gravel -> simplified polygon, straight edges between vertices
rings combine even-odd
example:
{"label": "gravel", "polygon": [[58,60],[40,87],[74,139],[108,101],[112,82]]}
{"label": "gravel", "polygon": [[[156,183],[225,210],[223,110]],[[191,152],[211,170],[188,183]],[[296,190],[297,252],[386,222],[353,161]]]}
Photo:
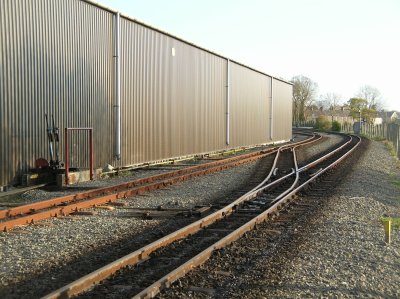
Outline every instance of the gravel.
{"label": "gravel", "polygon": [[[52,268],[76,263],[80,259],[97,247],[112,244],[117,241],[144,234],[151,230],[165,226],[171,221],[167,219],[145,220],[117,216],[126,213],[127,209],[120,209],[116,212],[95,208],[87,211],[94,211],[98,214],[94,216],[80,216],[55,218],[44,221],[37,225],[21,227],[6,234],[0,234],[0,285],[7,286],[2,294],[0,288],[0,295],[17,298],[24,297],[23,290],[30,285],[29,280],[36,276],[47,272]],[[165,189],[145,194],[125,201],[129,207],[156,207],[160,205],[168,207],[190,207],[196,204],[205,204],[235,188],[238,181],[248,179],[257,162],[238,168],[226,170],[217,174],[196,178],[196,186],[190,181]],[[51,274],[41,280],[45,284],[51,282]],[[60,278],[59,285],[69,282],[66,278]],[[224,185],[220,183],[223,177],[226,181]],[[14,288],[15,284],[19,284],[18,290]],[[42,288],[48,289],[49,285]]]}
{"label": "gravel", "polygon": [[296,156],[298,161],[299,167],[309,159],[313,157],[316,154],[327,151],[330,148],[335,145],[339,143],[343,140],[343,137],[339,135],[335,135],[323,133],[319,133],[322,137],[322,141],[320,142],[318,141],[309,145],[308,144],[305,148],[301,148],[301,150],[296,151]]}
{"label": "gravel", "polygon": [[[102,260],[110,251],[110,260],[128,253],[136,249],[151,240],[151,233],[162,235],[174,229],[174,225],[181,225],[194,220],[182,219],[164,219],[144,220],[128,217],[118,217],[126,214],[127,210],[122,208],[112,211],[97,208],[88,210],[98,214],[94,216],[84,216],[62,217],[50,219],[31,226],[20,227],[6,234],[0,234],[0,298],[34,298],[44,294],[71,281],[76,268],[85,268],[89,272],[97,268],[91,262],[91,254],[97,253],[94,259]],[[237,186],[249,180],[260,162],[258,161],[195,179],[196,184],[191,180],[169,188],[149,193],[126,200],[128,207],[156,207],[160,205],[168,207],[190,208],[196,205],[205,205],[222,198],[237,188]],[[64,195],[64,192],[45,192],[40,190],[30,191],[25,198],[30,201]],[[339,141],[336,137],[329,136],[324,143],[320,143],[313,149],[308,150],[308,156]],[[103,186],[106,182],[102,181],[79,184],[76,189]],[[161,171],[144,171],[136,173],[136,177],[154,174]],[[108,182],[117,183],[133,179],[129,177],[115,178]]]}
{"label": "gravel", "polygon": [[[14,196],[7,196],[5,200],[0,197],[0,209],[5,209],[9,207],[5,206],[1,206],[2,202],[10,203],[27,204],[33,202],[40,201],[57,197],[61,197],[69,194],[73,194],[91,189],[100,188],[120,184],[134,180],[159,174],[201,164],[207,163],[212,161],[205,159],[190,159],[179,161],[173,164],[163,164],[153,165],[148,168],[141,168],[130,170],[121,171],[120,175],[113,175],[111,176],[106,174],[103,178],[92,181],[79,182],[73,185],[65,186],[61,189],[56,186],[48,186],[42,189],[33,189]],[[230,153],[229,157],[253,152],[263,150],[270,147],[268,146],[259,146],[257,147],[249,148],[242,151],[239,150],[234,153]],[[228,156],[222,153],[222,155],[215,154],[211,158],[224,158]],[[307,136],[300,135],[296,135],[295,140],[296,142],[305,138]],[[10,190],[17,190],[15,187]]]}
{"label": "gravel", "polygon": [[[400,191],[391,181],[400,181],[399,162],[390,156],[382,143],[372,142],[369,149],[343,183],[329,197],[313,199],[319,205],[311,215],[301,216],[286,225],[266,223],[237,242],[215,254],[208,262],[174,284],[172,289],[168,289],[158,297],[163,298],[324,298],[400,298],[400,235],[399,230],[394,231],[391,245],[385,245],[383,227],[379,220],[382,215],[400,215]],[[278,231],[275,235],[270,231]]]}

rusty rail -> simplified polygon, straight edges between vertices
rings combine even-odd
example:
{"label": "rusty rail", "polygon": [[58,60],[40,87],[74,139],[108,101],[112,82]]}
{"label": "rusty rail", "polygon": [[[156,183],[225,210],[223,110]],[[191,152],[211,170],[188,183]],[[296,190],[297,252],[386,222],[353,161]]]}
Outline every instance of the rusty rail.
{"label": "rusty rail", "polygon": [[[257,225],[267,220],[272,215],[277,212],[301,190],[328,170],[337,165],[357,148],[361,142],[361,138],[357,136],[353,136],[350,138],[357,138],[358,140],[357,144],[346,153],[305,182],[296,188],[292,188],[292,191],[287,193],[261,214],[255,217],[222,239],[212,245],[173,271],[169,273],[138,294],[133,297],[134,299],[143,298],[152,298],[159,293],[162,289],[170,286],[173,282],[182,277],[192,269],[206,262],[211,256],[214,251],[223,248],[241,237],[248,231],[252,230]],[[306,170],[306,168],[301,170],[297,168],[296,173]],[[351,140],[347,143],[346,144],[351,143]]]}
{"label": "rusty rail", "polygon": [[[191,224],[160,239],[93,272],[49,294],[42,298],[61,298],[70,297],[84,291],[113,274],[120,269],[128,265],[134,265],[148,258],[149,255],[156,250],[184,237],[193,234],[220,219],[225,217],[233,212],[240,203],[246,200],[250,200],[270,186],[274,185],[278,182],[275,181],[259,189],[249,192],[225,207]],[[208,259],[213,251],[226,245],[237,239],[247,231],[253,228],[255,224],[262,222],[281,208],[283,204],[290,200],[306,183],[295,189],[291,186],[291,191],[286,193],[282,198],[262,213],[213,245],[155,283],[139,294],[134,298],[148,298],[154,296],[162,288],[168,286],[174,281],[188,272],[194,267],[201,264]],[[355,149],[359,143],[339,159],[325,168],[306,182],[308,183],[314,180],[331,167],[337,164]],[[296,165],[296,170],[280,179],[281,180],[305,170],[299,170]],[[326,159],[333,154],[327,154]],[[350,140],[345,144],[350,144]]]}
{"label": "rusty rail", "polygon": [[[0,219],[7,219],[4,221],[0,222],[0,231],[6,231],[18,225],[25,225],[49,218],[61,215],[67,215],[82,209],[88,208],[136,195],[146,192],[162,188],[188,179],[253,161],[267,156],[277,152],[277,148],[273,148],[243,155],[229,158],[166,173],[136,180],[126,183],[65,196],[4,210],[0,210]],[[314,135],[311,138],[295,143],[282,146],[279,149],[308,144],[318,140],[322,137]],[[123,191],[117,191],[125,188],[129,190]],[[96,196],[100,197],[92,198]],[[72,202],[66,205],[64,204]]]}

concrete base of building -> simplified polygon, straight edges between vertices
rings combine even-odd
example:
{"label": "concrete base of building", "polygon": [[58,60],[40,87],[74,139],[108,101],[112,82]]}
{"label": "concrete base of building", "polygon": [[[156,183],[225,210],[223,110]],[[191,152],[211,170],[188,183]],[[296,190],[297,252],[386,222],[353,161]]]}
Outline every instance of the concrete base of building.
{"label": "concrete base of building", "polygon": [[[89,181],[90,179],[90,173],[88,169],[84,169],[84,170],[75,171],[69,173],[69,185],[72,185],[81,182]],[[66,186],[65,177],[65,173],[59,173],[61,174],[57,174],[56,181],[58,186],[61,187]],[[102,173],[102,169],[95,169],[94,174],[94,179],[100,177]]]}

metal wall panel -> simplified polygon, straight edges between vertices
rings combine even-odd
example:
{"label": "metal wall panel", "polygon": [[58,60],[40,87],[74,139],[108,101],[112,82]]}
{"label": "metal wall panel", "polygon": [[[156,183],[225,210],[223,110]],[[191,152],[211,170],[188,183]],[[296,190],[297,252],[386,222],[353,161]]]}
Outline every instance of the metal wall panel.
{"label": "metal wall panel", "polygon": [[231,104],[230,119],[231,127],[230,134],[231,146],[235,147],[245,145],[252,145],[266,143],[269,139],[269,124],[270,102],[270,77],[257,72],[235,63],[231,63]]}
{"label": "metal wall panel", "polygon": [[224,148],[225,124],[226,70],[226,60],[128,20],[122,18],[121,27],[121,72],[122,140],[122,164],[126,165],[172,157],[204,152]]}
{"label": "metal wall panel", "polygon": [[[54,114],[56,121],[60,128],[78,126],[94,126],[95,146],[96,151],[95,156],[97,166],[102,161],[109,161],[112,157],[112,93],[113,87],[112,72],[113,68],[112,51],[112,14],[81,1],[49,0],[1,0],[0,5],[0,120],[1,124],[0,137],[0,185],[8,184],[19,174],[26,172],[28,168],[33,167],[35,159],[40,157],[49,158],[44,113]],[[71,148],[73,165],[80,166],[87,162],[87,150],[86,138],[75,137]]]}
{"label": "metal wall panel", "polygon": [[273,139],[276,141],[288,140],[291,139],[292,133],[292,94],[293,96],[292,86],[284,82],[274,79],[273,82]]}
{"label": "metal wall panel", "polygon": [[[0,186],[11,183],[16,177],[34,166],[35,159],[40,157],[49,158],[44,114],[54,114],[58,127],[93,127],[95,146],[95,167],[100,167],[107,163],[114,164],[115,121],[114,110],[114,37],[113,27],[115,23],[113,12],[86,1],[74,0],[1,0],[0,8]],[[274,136],[270,141],[270,76],[235,62],[230,62],[230,144],[226,145],[227,58],[196,46],[180,39],[123,16],[120,32],[122,159],[118,164],[123,166],[180,156],[213,151],[221,149],[289,139],[291,134],[291,85],[275,79],[273,112]],[[75,132],[70,149],[72,166],[84,166],[88,164],[87,137]],[[63,160],[63,137],[60,155]]]}

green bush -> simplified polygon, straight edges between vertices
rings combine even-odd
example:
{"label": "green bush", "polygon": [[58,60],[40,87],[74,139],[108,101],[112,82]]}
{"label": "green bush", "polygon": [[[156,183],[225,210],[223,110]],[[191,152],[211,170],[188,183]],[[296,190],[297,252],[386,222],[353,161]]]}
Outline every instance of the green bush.
{"label": "green bush", "polygon": [[316,129],[326,131],[331,129],[331,125],[330,121],[329,121],[322,117],[318,117],[316,121],[315,127]]}
{"label": "green bush", "polygon": [[341,124],[337,121],[333,121],[332,124],[332,131],[339,132],[341,131]]}

